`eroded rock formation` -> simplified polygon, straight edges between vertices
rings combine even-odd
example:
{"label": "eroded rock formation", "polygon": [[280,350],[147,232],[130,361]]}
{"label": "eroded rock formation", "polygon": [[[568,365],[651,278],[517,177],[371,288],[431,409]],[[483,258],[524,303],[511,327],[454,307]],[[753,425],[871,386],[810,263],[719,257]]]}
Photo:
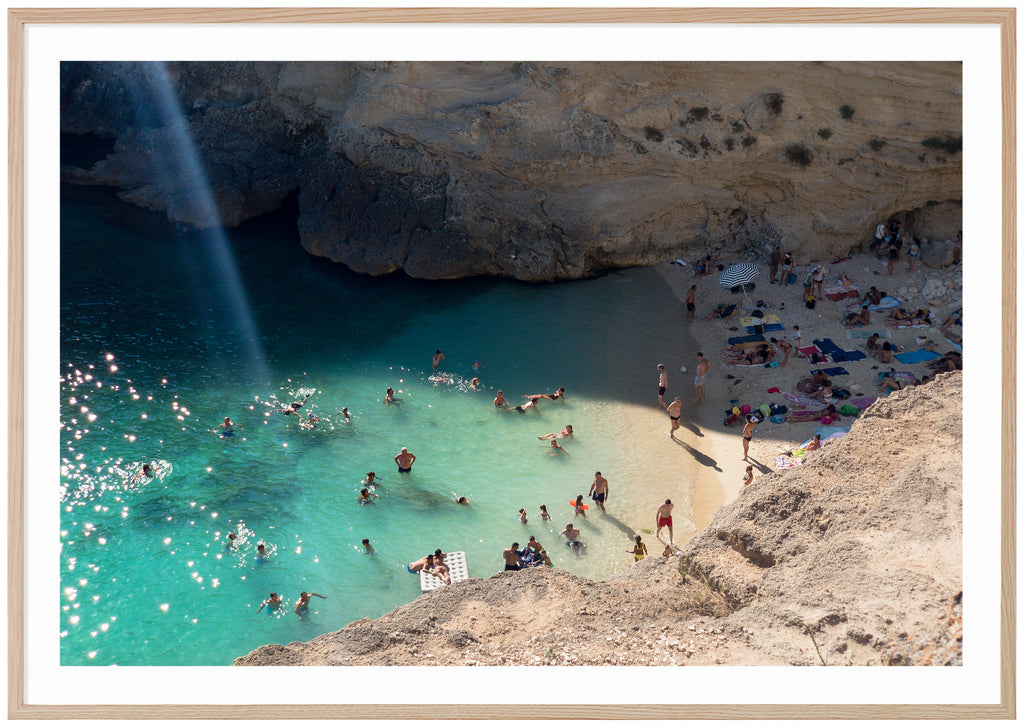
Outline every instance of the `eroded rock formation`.
{"label": "eroded rock formation", "polygon": [[308,250],[372,275],[401,270],[415,277],[442,278],[490,274],[533,280],[577,278],[605,269],[703,255],[760,254],[775,241],[796,252],[798,264],[843,253],[869,240],[878,222],[901,214],[912,233],[947,240],[960,228],[962,84],[960,63],[254,63],[67,63],[62,66],[62,131],[114,140],[112,151],[96,164],[64,167],[64,180],[117,186],[125,199],[192,226],[233,225],[272,209],[297,194],[302,245]]}

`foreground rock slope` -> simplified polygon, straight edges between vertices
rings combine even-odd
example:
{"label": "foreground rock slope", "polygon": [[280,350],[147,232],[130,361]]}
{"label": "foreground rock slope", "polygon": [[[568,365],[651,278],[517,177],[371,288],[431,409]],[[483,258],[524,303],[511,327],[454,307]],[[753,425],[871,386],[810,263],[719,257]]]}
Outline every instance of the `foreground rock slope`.
{"label": "foreground rock slope", "polygon": [[797,265],[836,256],[869,241],[877,224],[898,214],[911,233],[931,239],[960,228],[962,104],[961,64],[953,62],[605,63],[277,63],[66,63],[61,66],[61,127],[66,139],[87,139],[108,152],[63,165],[64,181],[117,186],[124,199],[195,227],[232,226],[296,200],[301,243],[310,252],[374,275],[400,271],[417,278],[451,278],[486,274],[541,281],[584,277],[606,269],[702,256],[764,255],[776,241],[796,254]]}
{"label": "foreground rock slope", "polygon": [[712,665],[942,665],[962,663],[962,374],[941,374],[934,383],[892,394],[865,411],[847,436],[806,457],[804,466],[760,476],[675,558],[648,557],[621,575],[601,582],[586,581],[556,569],[535,569],[472,579],[429,593],[377,620],[365,619],[306,643],[264,646],[235,661],[236,665]]}

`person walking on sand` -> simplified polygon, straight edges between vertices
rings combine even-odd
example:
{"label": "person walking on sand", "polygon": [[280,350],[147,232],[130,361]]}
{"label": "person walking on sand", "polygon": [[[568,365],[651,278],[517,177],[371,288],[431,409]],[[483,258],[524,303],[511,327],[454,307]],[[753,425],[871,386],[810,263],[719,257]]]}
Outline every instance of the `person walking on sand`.
{"label": "person walking on sand", "polygon": [[663,527],[667,527],[669,535],[669,544],[674,545],[673,527],[671,514],[674,507],[670,499],[667,499],[658,509],[656,513],[657,529],[655,534],[656,538],[660,539],[660,534]]}
{"label": "person walking on sand", "polygon": [[634,547],[626,552],[634,555],[635,562],[638,562],[644,558],[647,554],[647,550],[646,545],[642,542],[642,538],[639,534],[634,537],[635,543]]}
{"label": "person walking on sand", "polygon": [[599,506],[602,512],[606,512],[604,504],[609,494],[608,480],[602,476],[600,471],[597,471],[588,493]]}
{"label": "person walking on sand", "polygon": [[398,467],[398,471],[401,473],[407,473],[411,472],[411,468],[416,459],[416,456],[408,451],[406,447],[402,447],[401,451],[394,459]]}
{"label": "person walking on sand", "polygon": [[675,439],[674,432],[680,426],[679,421],[681,414],[681,401],[680,397],[675,397],[675,399],[665,408],[670,418],[671,426],[669,434],[671,438]]}
{"label": "person walking on sand", "polygon": [[686,316],[685,321],[695,321],[695,294],[697,289],[697,285],[691,285],[686,297],[685,304],[686,302]]}
{"label": "person walking on sand", "polygon": [[775,279],[779,269],[782,260],[781,249],[779,245],[775,245],[773,250],[769,258],[770,278],[770,284],[774,284],[776,281]]}
{"label": "person walking on sand", "polygon": [[668,379],[667,372],[664,365],[659,363],[657,366],[659,372],[658,391],[658,396],[659,404],[665,409],[665,405],[663,397],[667,390]]}
{"label": "person walking on sand", "polygon": [[752,434],[757,420],[751,415],[746,416],[746,422],[742,433],[744,454],[743,461],[748,461],[748,456],[749,444],[752,439]]}
{"label": "person walking on sand", "polygon": [[695,379],[695,401],[705,401],[705,383],[707,374],[712,367],[711,362],[704,358],[702,352],[697,352],[698,361]]}

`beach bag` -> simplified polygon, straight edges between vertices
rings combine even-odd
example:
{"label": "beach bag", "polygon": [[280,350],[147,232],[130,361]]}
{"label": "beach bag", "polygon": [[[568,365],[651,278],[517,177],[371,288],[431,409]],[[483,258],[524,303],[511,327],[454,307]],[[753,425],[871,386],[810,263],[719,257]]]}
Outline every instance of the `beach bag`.
{"label": "beach bag", "polygon": [[788,277],[787,282],[789,284],[795,284],[797,280],[797,274],[795,273],[790,273]]}
{"label": "beach bag", "polygon": [[856,415],[860,412],[856,407],[851,404],[845,404],[838,409],[840,414],[847,415]]}
{"label": "beach bag", "polygon": [[751,317],[759,318],[763,318],[764,316],[764,312],[759,309],[754,309],[751,313]]}
{"label": "beach bag", "polygon": [[809,309],[814,309],[816,303],[814,297],[809,297],[805,303],[806,307]]}
{"label": "beach bag", "polygon": [[770,406],[767,404],[763,404],[759,407],[762,417],[768,418],[772,412]]}
{"label": "beach bag", "polygon": [[771,404],[771,415],[779,415],[784,414],[788,412],[788,407],[785,405]]}
{"label": "beach bag", "polygon": [[772,423],[785,423],[786,419],[785,416],[779,415],[774,415],[769,418]]}
{"label": "beach bag", "polygon": [[740,407],[740,412],[745,415],[751,412],[751,405],[745,404]]}

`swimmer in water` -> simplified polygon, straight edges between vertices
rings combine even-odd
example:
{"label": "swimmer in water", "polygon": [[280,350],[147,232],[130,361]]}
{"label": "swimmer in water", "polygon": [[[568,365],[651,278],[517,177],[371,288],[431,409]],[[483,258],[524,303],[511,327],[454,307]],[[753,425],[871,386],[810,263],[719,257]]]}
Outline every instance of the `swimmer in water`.
{"label": "swimmer in water", "polygon": [[236,533],[229,532],[227,536],[227,541],[224,548],[229,550],[234,548],[235,541],[238,537]]}
{"label": "swimmer in water", "polygon": [[569,455],[569,453],[558,443],[556,439],[550,439],[551,448],[554,450]]}
{"label": "swimmer in water", "polygon": [[553,400],[564,399],[565,396],[564,391],[564,387],[560,387],[552,394],[530,395],[526,395],[527,400],[528,399],[534,400],[542,398]]}
{"label": "swimmer in water", "polygon": [[395,395],[394,391],[391,387],[387,387],[384,403],[388,406],[395,402]]}
{"label": "swimmer in water", "polygon": [[268,599],[263,602],[257,611],[257,613],[261,612],[266,607],[269,612],[278,610],[281,606],[283,602],[282,598],[274,592],[271,592]]}
{"label": "swimmer in water", "polygon": [[310,412],[306,420],[300,420],[300,426],[305,429],[311,429],[315,428],[316,424],[322,421],[319,417],[317,417],[314,413]]}
{"label": "swimmer in water", "polygon": [[286,415],[294,415],[298,416],[298,410],[301,409],[311,395],[307,393],[301,401],[295,401],[287,407],[275,411],[283,412]]}
{"label": "swimmer in water", "polygon": [[541,504],[539,510],[540,508],[540,516],[543,521],[547,521],[551,520],[551,516],[549,514],[547,510],[546,505]]}
{"label": "swimmer in water", "polygon": [[571,424],[565,427],[560,433],[551,433],[544,435],[538,436],[538,439],[542,440],[545,439],[551,439],[569,437],[573,437],[573,428]]}
{"label": "swimmer in water", "polygon": [[536,408],[537,404],[537,398],[532,398],[525,404],[516,406],[515,410],[520,413],[524,413],[526,409]]}
{"label": "swimmer in water", "polygon": [[264,561],[268,560],[269,552],[263,542],[259,542],[256,547],[257,555],[257,561]]}
{"label": "swimmer in water", "polygon": [[366,473],[366,477],[363,482],[364,486],[372,492],[375,488],[376,484],[376,475],[374,471],[370,471]]}
{"label": "swimmer in water", "polygon": [[295,607],[294,612],[302,618],[308,613],[308,605],[311,597],[316,596],[323,599],[327,597],[314,592],[312,593],[307,593],[306,591],[302,591]]}
{"label": "swimmer in water", "polygon": [[436,350],[432,360],[432,368],[437,368],[442,360],[446,359],[444,355],[439,349]]}
{"label": "swimmer in water", "polygon": [[146,463],[142,465],[142,475],[149,477],[154,477],[156,473],[153,467],[150,464]]}
{"label": "swimmer in water", "polygon": [[371,502],[375,499],[379,499],[379,496],[377,494],[370,492],[364,487],[360,492],[357,499],[362,504]]}
{"label": "swimmer in water", "polygon": [[495,407],[499,407],[506,406],[507,402],[504,397],[502,390],[499,389],[493,402]]}
{"label": "swimmer in water", "polygon": [[457,504],[464,505],[468,505],[470,504],[468,500],[465,496],[460,496],[454,499]]}
{"label": "swimmer in water", "polygon": [[351,417],[347,407],[342,407],[341,412],[341,414],[344,418],[346,422],[350,422],[351,421]]}
{"label": "swimmer in water", "polygon": [[523,524],[527,524],[528,520],[527,519],[527,514],[524,508],[520,508],[518,517]]}
{"label": "swimmer in water", "polygon": [[229,417],[225,417],[223,422],[215,427],[213,431],[215,432],[219,429],[224,429],[221,433],[222,438],[226,438],[233,437],[235,433],[234,431],[234,427],[238,426],[239,430],[243,428],[231,421]]}
{"label": "swimmer in water", "polygon": [[473,377],[471,381],[470,385],[473,390],[480,390],[480,383],[478,378],[477,377]]}
{"label": "swimmer in water", "polygon": [[364,538],[362,541],[363,548],[365,553],[371,555],[375,555],[376,551],[375,550],[368,539]]}
{"label": "swimmer in water", "polygon": [[574,516],[581,516],[586,520],[586,513],[584,509],[583,495],[579,494],[575,500],[574,505],[575,511]]}

